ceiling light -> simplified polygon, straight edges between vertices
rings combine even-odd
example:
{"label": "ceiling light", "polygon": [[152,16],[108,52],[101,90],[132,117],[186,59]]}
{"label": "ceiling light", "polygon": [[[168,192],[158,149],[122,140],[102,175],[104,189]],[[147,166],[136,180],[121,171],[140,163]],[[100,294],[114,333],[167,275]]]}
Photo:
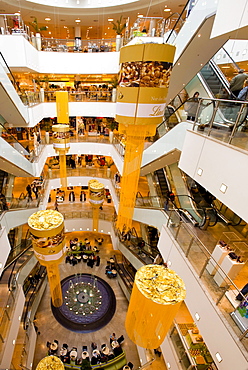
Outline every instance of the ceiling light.
{"label": "ceiling light", "polygon": [[76,19],[75,21],[76,23],[80,23],[82,21],[80,19]]}
{"label": "ceiling light", "polygon": [[140,14],[139,13],[138,18],[142,18],[143,16],[144,15]]}
{"label": "ceiling light", "polygon": [[203,169],[199,168],[198,167],[197,173],[200,177],[201,176],[203,172]]}
{"label": "ceiling light", "polygon": [[195,313],[195,317],[198,322],[200,319],[200,317],[198,313]]}
{"label": "ceiling light", "polygon": [[115,19],[112,18],[108,18],[108,21],[111,22]]}
{"label": "ceiling light", "polygon": [[215,355],[219,363],[220,361],[221,363],[222,359],[221,355],[217,352]]}
{"label": "ceiling light", "polygon": [[47,17],[46,19],[45,17],[45,21],[51,21],[51,18]]}
{"label": "ceiling light", "polygon": [[165,8],[164,11],[166,12],[170,12],[172,10],[169,8]]}
{"label": "ceiling light", "polygon": [[223,193],[225,194],[228,187],[227,186],[227,185],[223,184],[225,183],[222,183],[220,189],[219,190]]}

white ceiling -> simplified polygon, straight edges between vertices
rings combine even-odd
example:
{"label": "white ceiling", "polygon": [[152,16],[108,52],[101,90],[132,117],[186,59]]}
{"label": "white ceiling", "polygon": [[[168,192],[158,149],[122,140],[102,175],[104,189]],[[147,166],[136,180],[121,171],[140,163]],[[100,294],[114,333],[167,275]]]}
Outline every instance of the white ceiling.
{"label": "white ceiling", "polygon": [[[138,14],[151,17],[162,17],[166,18],[173,13],[181,13],[181,12],[187,0],[138,0],[128,4],[122,3],[129,0],[108,0],[109,6],[101,7],[101,2],[107,0],[39,0],[47,3],[52,1],[54,4],[64,2],[68,7],[63,7],[44,5],[38,4],[34,2],[23,0],[10,0],[6,1],[0,1],[0,13],[14,13],[19,11],[25,23],[31,22],[35,16],[38,20],[39,25],[46,25],[54,32],[53,37],[62,37],[62,31],[64,26],[71,27],[76,27],[75,19],[80,19],[81,23],[78,24],[82,27],[82,38],[85,38],[84,28],[93,27],[90,31],[91,38],[100,38],[109,26],[109,37],[114,36],[112,29],[112,25],[108,23],[108,18],[112,18],[116,21],[121,16],[125,19],[130,18],[131,26],[137,18]],[[74,38],[73,29],[70,29],[70,38]],[[122,4],[117,6],[112,6],[113,2],[118,2]],[[87,8],[82,8],[83,2],[87,2]],[[48,31],[43,31],[44,37],[48,37]],[[164,12],[165,7],[172,10],[169,12]],[[52,19],[49,22],[45,21],[46,16]],[[70,3],[74,3],[74,7],[69,8]],[[90,8],[90,1],[94,7]],[[97,8],[94,2],[99,3]]]}

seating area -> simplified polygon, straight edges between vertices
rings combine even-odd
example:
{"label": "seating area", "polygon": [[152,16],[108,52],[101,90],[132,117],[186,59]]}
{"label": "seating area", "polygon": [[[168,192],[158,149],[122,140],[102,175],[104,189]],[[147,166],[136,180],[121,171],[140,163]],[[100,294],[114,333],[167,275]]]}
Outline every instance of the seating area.
{"label": "seating area", "polygon": [[54,339],[53,342],[47,342],[48,355],[53,355],[59,357],[64,364],[66,369],[81,369],[82,365],[87,362],[87,368],[98,369],[103,369],[116,370],[121,369],[127,364],[125,354],[122,349],[121,344],[124,340],[123,334],[117,340],[111,341],[110,347],[105,343],[99,346],[95,343],[91,343],[90,349],[86,344],[79,348],[72,346],[70,350],[67,343],[63,343],[61,347],[58,340]]}
{"label": "seating area", "polygon": [[112,256],[109,260],[108,262],[107,260],[107,265],[105,269],[105,274],[106,274],[108,278],[115,278],[117,277],[117,273],[115,265],[115,260]]}
{"label": "seating area", "polygon": [[100,257],[97,255],[100,251],[99,246],[102,245],[103,239],[101,238],[100,242],[97,240],[95,241],[97,245],[95,245],[92,247],[90,242],[87,238],[83,241],[79,241],[76,237],[74,240],[70,240],[70,244],[67,251],[65,262],[68,263],[72,264],[73,266],[82,261],[92,268],[93,268],[94,264],[97,266],[101,265],[100,264]]}

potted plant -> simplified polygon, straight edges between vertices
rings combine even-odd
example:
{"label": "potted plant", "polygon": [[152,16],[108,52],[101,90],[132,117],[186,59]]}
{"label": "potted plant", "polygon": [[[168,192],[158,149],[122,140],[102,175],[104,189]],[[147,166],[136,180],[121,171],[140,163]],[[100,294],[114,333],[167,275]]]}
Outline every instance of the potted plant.
{"label": "potted plant", "polygon": [[112,22],[113,28],[113,29],[116,33],[116,51],[119,51],[121,46],[121,42],[122,40],[121,38],[122,34],[126,27],[126,23],[121,23],[122,21],[122,17],[121,15],[120,19],[115,22]]}
{"label": "potted plant", "polygon": [[106,161],[108,160],[105,161],[105,162],[107,166],[107,177],[111,177],[111,166],[115,165],[113,164],[115,163],[111,160]]}
{"label": "potted plant", "polygon": [[89,361],[85,359],[83,359],[80,367],[81,370],[91,370],[92,368]]}
{"label": "potted plant", "polygon": [[112,89],[112,102],[116,102],[117,92],[118,80],[117,76],[114,76],[111,81],[111,84],[113,88]]}
{"label": "potted plant", "polygon": [[109,130],[109,140],[111,144],[113,141],[114,130],[117,130],[118,126],[118,123],[113,119],[111,119],[107,118],[107,125],[106,125]]}
{"label": "potted plant", "polygon": [[30,28],[31,26],[34,30],[36,34],[36,46],[37,50],[41,51],[41,36],[40,32],[43,31],[47,30],[47,26],[41,26],[41,28],[38,24],[37,18],[35,16],[33,22],[29,22]]}

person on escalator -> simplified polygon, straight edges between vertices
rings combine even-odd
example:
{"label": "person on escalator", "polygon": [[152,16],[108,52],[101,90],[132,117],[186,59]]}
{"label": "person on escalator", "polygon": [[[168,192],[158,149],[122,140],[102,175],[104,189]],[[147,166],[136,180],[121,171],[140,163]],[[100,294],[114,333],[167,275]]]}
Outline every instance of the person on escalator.
{"label": "person on escalator", "polygon": [[175,196],[173,192],[171,190],[168,195],[171,201],[174,202],[175,198]]}
{"label": "person on escalator", "polygon": [[240,69],[238,73],[230,82],[230,90],[232,94],[231,99],[237,99],[238,96],[243,87],[244,82],[245,82],[248,77],[248,75],[244,73],[244,70],[242,69]]}
{"label": "person on escalator", "polygon": [[248,101],[248,80],[246,80],[243,88],[238,95],[237,99],[243,101]]}
{"label": "person on escalator", "polygon": [[187,112],[187,120],[195,121],[196,115],[197,110],[199,101],[199,92],[195,92],[193,96],[186,102],[185,107],[185,108]]}

